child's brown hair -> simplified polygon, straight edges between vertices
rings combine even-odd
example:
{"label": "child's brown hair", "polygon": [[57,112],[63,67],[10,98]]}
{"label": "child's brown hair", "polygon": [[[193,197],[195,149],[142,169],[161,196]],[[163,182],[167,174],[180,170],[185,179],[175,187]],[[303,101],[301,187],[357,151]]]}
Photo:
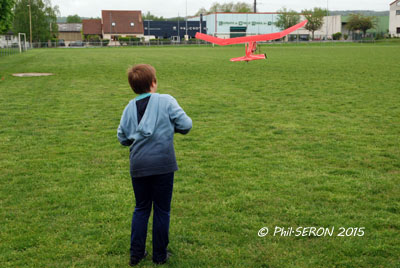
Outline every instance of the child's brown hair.
{"label": "child's brown hair", "polygon": [[152,84],[157,82],[156,77],[156,71],[154,67],[150,65],[146,64],[140,64],[134,66],[128,70],[128,80],[131,87],[136,94],[140,94],[144,93],[149,92],[152,85]]}

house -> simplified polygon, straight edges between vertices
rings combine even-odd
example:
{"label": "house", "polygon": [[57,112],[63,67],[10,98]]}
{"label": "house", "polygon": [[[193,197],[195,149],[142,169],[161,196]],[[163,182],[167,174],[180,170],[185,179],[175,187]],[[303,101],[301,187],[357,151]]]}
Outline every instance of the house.
{"label": "house", "polygon": [[400,37],[400,0],[396,0],[390,4],[390,9],[389,28],[389,34],[392,34],[390,35],[395,36]]}
{"label": "house", "polygon": [[69,43],[73,41],[82,41],[82,24],[80,23],[58,23],[58,29],[59,33],[58,38],[64,40],[67,47]]}
{"label": "house", "polygon": [[117,41],[119,37],[126,37],[130,36],[135,37],[144,37],[144,29],[143,24],[142,15],[141,11],[112,10],[102,10],[102,30],[103,38],[112,40]]}
{"label": "house", "polygon": [[82,20],[83,30],[83,34],[86,40],[90,36],[98,36],[101,40],[103,37],[102,27],[102,23],[101,19],[84,19],[86,20]]}
{"label": "house", "polygon": [[83,34],[86,40],[90,36],[97,35],[102,39],[106,39],[111,40],[110,45],[116,45],[119,37],[144,37],[144,29],[143,24],[142,15],[141,11],[115,10],[102,10],[102,19],[88,19],[82,21],[83,27]]}
{"label": "house", "polygon": [[18,42],[18,36],[15,36],[13,32],[12,31],[8,31],[6,34],[2,35],[0,35],[0,47],[2,48],[11,47],[14,43],[14,47]]}

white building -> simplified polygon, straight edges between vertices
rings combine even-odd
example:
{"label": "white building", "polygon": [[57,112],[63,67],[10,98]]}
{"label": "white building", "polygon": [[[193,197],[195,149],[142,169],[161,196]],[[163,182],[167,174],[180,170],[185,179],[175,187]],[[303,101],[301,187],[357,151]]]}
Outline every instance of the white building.
{"label": "white building", "polygon": [[394,35],[400,37],[400,0],[396,0],[390,4],[390,9],[389,28],[389,32],[392,36]]}
{"label": "white building", "polygon": [[[221,13],[217,12],[203,16],[203,20],[207,22],[207,34],[216,36],[222,38],[226,38],[247,35],[267,34],[282,31],[274,24],[278,19],[279,13]],[[324,24],[321,29],[315,32],[315,36],[317,39],[332,38],[332,34],[339,32],[341,32],[342,25],[341,20],[341,16],[329,16],[324,18]],[[312,34],[307,30],[302,28],[292,34],[306,35],[307,36]],[[199,20],[199,17],[193,17],[188,20]],[[302,15],[302,21],[304,18]]]}
{"label": "white building", "polygon": [[1,48],[10,47],[14,44],[14,47],[17,43],[18,45],[18,37],[13,34],[12,32],[8,32],[8,33],[4,35],[0,35],[0,46]]}

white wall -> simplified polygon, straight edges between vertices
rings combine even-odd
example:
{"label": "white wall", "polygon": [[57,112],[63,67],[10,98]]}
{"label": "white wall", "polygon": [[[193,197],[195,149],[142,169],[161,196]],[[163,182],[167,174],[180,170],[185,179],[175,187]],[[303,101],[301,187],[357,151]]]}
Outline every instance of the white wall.
{"label": "white wall", "polygon": [[[333,34],[337,33],[342,31],[342,23],[340,14],[335,16],[328,16],[324,17],[324,21],[323,25],[320,30],[316,31],[315,32],[315,38],[320,38],[328,36],[328,39],[331,39]],[[292,34],[308,34],[312,35],[312,33],[307,30],[303,28],[302,28],[297,31],[299,32],[295,32]]]}
{"label": "white wall", "polygon": [[14,36],[11,36],[11,40],[6,40],[6,35],[0,35],[0,47],[4,47],[11,46],[12,43],[18,43],[18,37]]}
{"label": "white wall", "polygon": [[390,10],[389,27],[389,32],[391,35],[395,35],[399,37],[400,37],[400,34],[397,34],[397,28],[400,28],[400,15],[398,15],[396,14],[399,9],[399,13],[400,11],[400,0],[398,0],[390,6]]}

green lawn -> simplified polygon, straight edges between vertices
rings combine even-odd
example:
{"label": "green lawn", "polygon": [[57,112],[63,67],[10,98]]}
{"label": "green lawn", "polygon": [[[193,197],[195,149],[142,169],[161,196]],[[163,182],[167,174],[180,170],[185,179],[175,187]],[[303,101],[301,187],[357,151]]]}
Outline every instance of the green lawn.
{"label": "green lawn", "polygon": [[[170,248],[174,254],[167,267],[374,267],[400,267],[400,75],[400,43],[380,45],[279,45],[261,48],[268,53],[268,60],[245,63],[231,63],[228,59],[244,55],[244,47],[196,47],[64,49],[36,49],[23,54],[0,58],[0,267],[126,267],[129,259],[130,224],[134,201],[129,171],[128,149],[117,142],[116,131],[124,107],[134,96],[128,85],[126,71],[132,64],[147,63],[156,66],[160,93],[172,94],[193,120],[193,129],[188,136],[175,136],[175,147],[180,170],[176,173],[171,213]],[[286,227],[335,227],[334,236],[319,237],[273,236],[275,226]],[[339,227],[365,227],[365,236],[337,237]],[[17,78],[10,75],[17,72],[54,72],[55,77]],[[151,267],[151,223],[146,247],[150,254],[139,267]],[[271,230],[266,237],[258,237],[258,230],[265,226]]]}

